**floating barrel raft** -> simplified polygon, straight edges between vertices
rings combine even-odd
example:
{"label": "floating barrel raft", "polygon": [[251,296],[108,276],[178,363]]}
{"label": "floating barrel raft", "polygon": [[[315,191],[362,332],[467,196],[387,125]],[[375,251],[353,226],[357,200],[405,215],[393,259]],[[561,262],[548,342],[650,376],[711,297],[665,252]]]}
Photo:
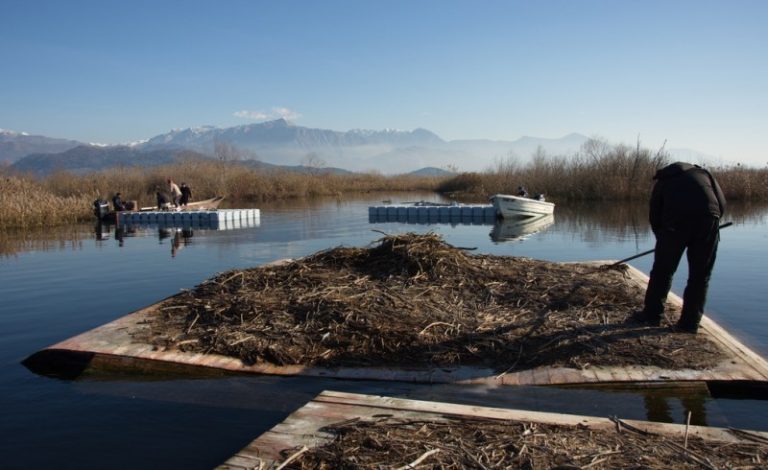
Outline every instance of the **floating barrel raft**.
{"label": "floating barrel raft", "polygon": [[260,225],[260,209],[218,209],[216,210],[194,210],[172,211],[127,211],[118,213],[118,224],[126,226],[181,227],[223,229],[254,227]]}
{"label": "floating barrel raft", "polygon": [[445,243],[437,234],[408,234],[385,236],[369,248],[334,248],[297,260],[222,273],[200,285],[100,327],[44,349],[24,361],[29,368],[40,373],[70,377],[97,371],[180,373],[248,373],[394,381],[504,385],[546,385],[681,382],[735,382],[760,388],[768,384],[768,363],[706,317],[697,335],[669,331],[682,302],[677,296],[669,295],[670,316],[662,327],[649,327],[627,320],[642,302],[647,278],[633,267],[600,263],[556,263],[516,257],[474,255]]}
{"label": "floating barrel raft", "polygon": [[428,203],[423,202],[411,204],[372,206],[368,207],[369,223],[396,222],[414,224],[429,224],[442,223],[474,225],[494,225],[499,219],[496,209],[490,204],[450,204]]}
{"label": "floating barrel raft", "polygon": [[223,470],[266,468],[416,468],[419,464],[429,468],[763,468],[768,458],[768,433],[742,430],[625,420],[453,404],[325,391],[254,441],[217,468]]}

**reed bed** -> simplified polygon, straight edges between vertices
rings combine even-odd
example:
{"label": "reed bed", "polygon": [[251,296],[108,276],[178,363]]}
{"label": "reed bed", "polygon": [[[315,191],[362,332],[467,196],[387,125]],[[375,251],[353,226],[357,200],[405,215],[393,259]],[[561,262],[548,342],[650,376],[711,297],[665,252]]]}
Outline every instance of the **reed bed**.
{"label": "reed bed", "polygon": [[[594,139],[585,143],[581,150],[570,156],[550,156],[539,150],[528,164],[520,164],[514,157],[499,161],[495,167],[483,172],[460,174],[441,183],[438,187],[438,191],[468,198],[483,198],[496,193],[515,194],[518,186],[525,186],[531,193],[542,193],[554,200],[615,201],[648,200],[653,184],[653,176],[658,169],[671,162],[671,156],[662,149],[655,151],[645,148],[622,145],[611,146],[604,142]],[[768,201],[768,168],[749,168],[734,164],[734,166],[707,166],[717,178],[728,200],[757,201]]]}
{"label": "reed bed", "polygon": [[93,197],[86,194],[75,194],[63,196],[53,193],[45,186],[37,181],[15,177],[0,177],[0,230],[5,230],[13,228],[28,228],[77,223],[92,218],[91,205]]}
{"label": "reed bed", "polygon": [[193,200],[205,199],[219,195],[226,195],[228,200],[254,202],[323,196],[343,197],[350,194],[377,191],[434,191],[441,179],[436,177],[388,176],[373,174],[326,174],[320,169],[313,173],[302,174],[294,172],[253,169],[236,162],[222,162],[191,160],[180,164],[150,168],[124,167],[81,175],[60,172],[41,179],[30,176],[6,174],[0,181],[0,229],[61,225],[93,220],[92,203],[97,198],[109,200],[118,191],[122,193],[122,200],[136,200],[140,206],[155,206],[157,190],[166,191],[168,178],[187,183],[193,190]]}
{"label": "reed bed", "polygon": [[407,234],[385,236],[370,248],[334,248],[288,264],[225,272],[163,303],[149,330],[140,339],[159,348],[232,356],[250,364],[383,367],[422,367],[483,366],[501,373],[543,366],[588,367],[592,365],[651,365],[671,369],[709,367],[721,360],[722,352],[705,337],[671,332],[666,328],[647,328],[626,320],[642,302],[642,290],[626,282],[623,271],[582,264],[559,264],[525,258],[471,255],[444,242],[437,234]]}
{"label": "reed bed", "polygon": [[345,194],[369,191],[401,191],[434,190],[440,179],[431,177],[387,176],[372,174],[344,174],[324,173],[321,168],[311,173],[301,173],[282,170],[254,169],[237,162],[221,162],[202,160],[193,160],[180,164],[148,168],[121,168],[84,175],[74,175],[66,173],[53,174],[43,181],[56,194],[66,195],[77,194],[84,190],[91,194],[98,194],[108,198],[117,191],[121,192],[124,200],[137,200],[142,205],[154,205],[156,190],[166,190],[168,177],[179,183],[184,181],[191,187],[195,199],[204,199],[224,194],[229,200],[244,201],[263,201],[320,196],[341,196]]}
{"label": "reed bed", "polygon": [[[5,181],[0,188],[0,228],[64,224],[90,219],[91,202],[98,197],[108,199],[120,191],[124,200],[135,200],[142,206],[154,205],[157,190],[165,190],[167,178],[186,183],[192,188],[194,199],[204,199],[219,195],[226,195],[229,201],[259,202],[295,198],[326,196],[342,197],[360,192],[434,191],[450,195],[464,201],[486,200],[489,195],[499,193],[515,193],[518,186],[523,185],[532,193],[544,193],[550,200],[589,201],[646,201],[649,196],[655,171],[669,162],[669,155],[663,151],[620,145],[612,146],[593,138],[572,156],[550,156],[539,150],[526,165],[511,157],[484,172],[437,177],[420,177],[407,175],[387,176],[375,173],[361,174],[339,174],[327,172],[322,168],[309,169],[306,173],[250,167],[242,161],[216,161],[191,158],[176,164],[152,168],[123,167],[82,175],[60,172],[41,179],[30,176],[12,175],[8,169],[0,169]],[[768,170],[736,166],[711,168],[729,200],[768,201]]]}
{"label": "reed bed", "polygon": [[397,418],[387,416],[366,420],[357,418],[325,427],[324,431],[334,436],[331,441],[313,448],[289,449],[284,452],[285,469],[333,469],[337,468],[404,469],[413,468],[436,469],[483,469],[498,468],[521,469],[558,469],[562,470],[631,468],[658,469],[701,469],[732,468],[751,469],[764,468],[768,457],[768,442],[760,436],[744,432],[736,435],[743,440],[738,443],[706,441],[697,437],[669,437],[640,430],[616,418],[612,418],[616,425],[614,429],[591,429],[580,426],[563,426],[537,423],[448,416],[432,419]]}

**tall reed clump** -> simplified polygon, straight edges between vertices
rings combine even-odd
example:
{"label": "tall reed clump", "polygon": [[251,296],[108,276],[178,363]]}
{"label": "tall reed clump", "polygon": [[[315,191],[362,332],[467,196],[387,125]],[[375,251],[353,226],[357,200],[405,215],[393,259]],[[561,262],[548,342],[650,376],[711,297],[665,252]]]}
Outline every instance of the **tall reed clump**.
{"label": "tall reed clump", "polygon": [[3,176],[0,180],[0,229],[40,227],[73,223],[92,219],[92,197],[83,194],[64,196],[57,195],[48,190],[45,186],[33,180],[11,176]]}
{"label": "tall reed clump", "polygon": [[558,199],[585,200],[630,200],[648,197],[652,184],[652,177],[656,170],[666,164],[669,156],[662,150],[654,152],[640,147],[633,148],[623,145],[611,146],[599,140],[591,139],[583,145],[579,152],[569,157],[547,155],[540,147],[527,164],[521,164],[511,158],[497,163],[495,167],[482,173],[462,174],[448,180],[437,188],[442,192],[457,192],[493,194],[498,193],[515,194],[517,186],[524,186],[532,193],[542,193]]}
{"label": "tall reed clump", "polygon": [[738,164],[731,166],[716,167],[712,170],[725,195],[727,200],[760,201],[764,201],[768,200],[768,168],[748,168]]}
{"label": "tall reed clump", "polygon": [[[523,164],[512,158],[497,162],[496,166],[481,173],[463,173],[446,180],[437,187],[439,192],[457,194],[465,198],[484,197],[494,193],[515,194],[517,186],[524,186],[532,193],[542,193],[553,199],[594,201],[599,200],[623,201],[648,199],[654,182],[653,177],[656,171],[672,161],[671,157],[663,148],[655,151],[640,146],[612,145],[597,139],[590,139],[572,156],[548,156],[541,148],[536,151],[529,162]],[[707,167],[717,179],[727,199],[735,201],[768,201],[768,168],[752,168],[737,165]]]}

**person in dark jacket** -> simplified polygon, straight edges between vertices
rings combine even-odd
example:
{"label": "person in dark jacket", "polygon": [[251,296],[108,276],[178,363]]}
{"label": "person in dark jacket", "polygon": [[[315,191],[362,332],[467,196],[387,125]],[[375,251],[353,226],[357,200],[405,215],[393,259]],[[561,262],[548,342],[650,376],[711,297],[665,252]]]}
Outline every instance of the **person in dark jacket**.
{"label": "person in dark jacket", "polygon": [[121,198],[121,194],[122,193],[118,192],[113,196],[112,200],[114,211],[125,211],[126,209],[125,205],[122,200]]}
{"label": "person in dark jacket", "polygon": [[672,278],[680,262],[683,252],[687,250],[689,277],[684,291],[682,313],[674,329],[681,332],[696,333],[703,313],[710,277],[715,261],[719,238],[719,220],[724,215],[726,201],[720,186],[710,172],[696,165],[682,162],[677,162],[658,170],[654,177],[655,182],[650,200],[650,224],[656,238],[655,255],[644,302],[644,309],[635,315],[636,320],[656,326],[660,325],[664,310],[664,303],[671,288]]}
{"label": "person in dark jacket", "polygon": [[168,198],[163,191],[159,190],[156,190],[156,194],[157,204],[158,210],[168,210],[170,207],[169,199]]}
{"label": "person in dark jacket", "polygon": [[190,201],[192,197],[192,193],[190,187],[184,182],[182,182],[180,187],[181,195],[179,202],[180,206],[186,206]]}

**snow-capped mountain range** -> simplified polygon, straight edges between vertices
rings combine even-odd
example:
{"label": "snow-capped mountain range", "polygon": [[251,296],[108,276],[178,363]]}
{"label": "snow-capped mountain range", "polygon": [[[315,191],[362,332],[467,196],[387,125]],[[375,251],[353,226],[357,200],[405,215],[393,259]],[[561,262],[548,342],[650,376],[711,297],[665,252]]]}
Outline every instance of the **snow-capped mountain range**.
{"label": "snow-capped mountain range", "polygon": [[0,162],[11,163],[13,168],[45,174],[58,169],[83,172],[107,168],[113,166],[165,164],[175,160],[179,152],[190,151],[203,157],[215,158],[224,143],[231,157],[246,160],[255,160],[268,165],[294,166],[308,163],[357,171],[376,171],[388,174],[412,172],[425,167],[454,168],[460,171],[481,171],[492,167],[500,161],[513,158],[524,164],[540,147],[548,155],[570,155],[576,152],[588,138],[580,134],[571,134],[555,139],[525,137],[512,141],[476,140],[462,140],[446,141],[427,129],[403,130],[351,130],[346,132],[298,126],[283,119],[227,128],[208,126],[174,130],[136,143],[120,145],[97,145],[3,130],[0,134]]}

